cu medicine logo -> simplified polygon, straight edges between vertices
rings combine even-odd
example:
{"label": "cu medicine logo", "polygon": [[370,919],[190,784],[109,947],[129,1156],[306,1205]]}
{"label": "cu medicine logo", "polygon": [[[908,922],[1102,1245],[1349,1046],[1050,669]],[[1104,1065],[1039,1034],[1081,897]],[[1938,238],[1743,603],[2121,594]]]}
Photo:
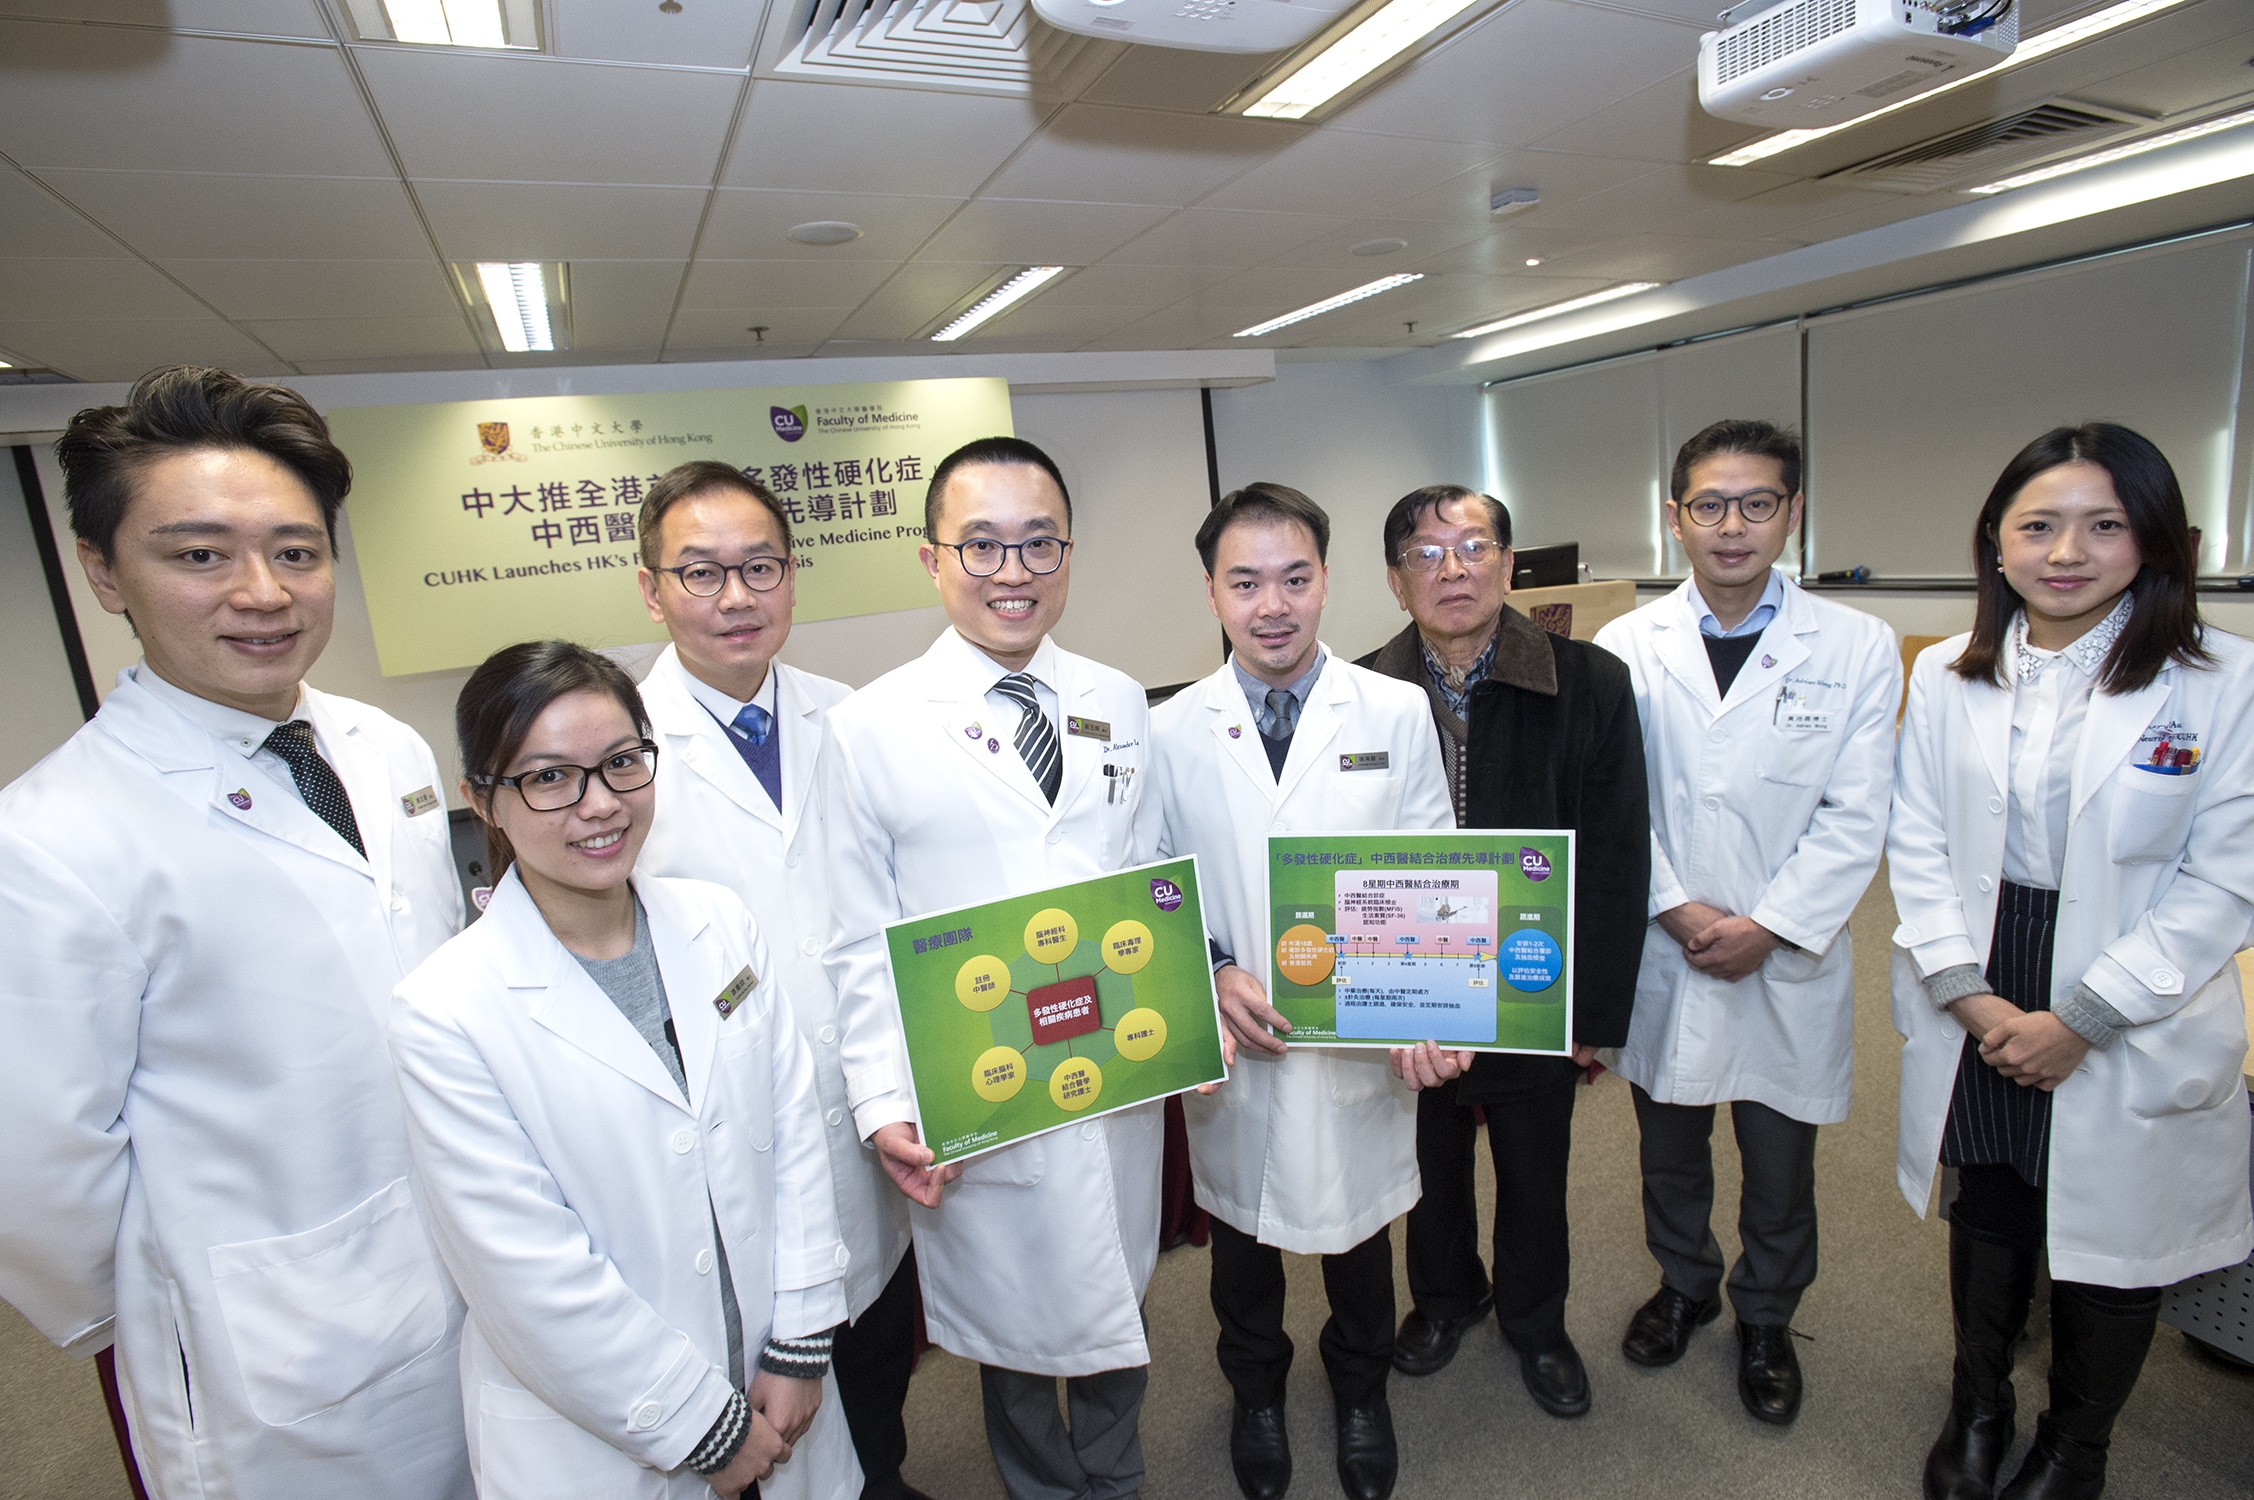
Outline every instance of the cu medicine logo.
{"label": "cu medicine logo", "polygon": [[770,420],[776,436],[785,442],[795,443],[805,435],[808,423],[807,407],[803,404],[790,408],[775,406],[770,408]]}
{"label": "cu medicine logo", "polygon": [[1552,873],[1551,863],[1542,852],[1530,846],[1523,846],[1519,852],[1519,861],[1522,874],[1530,881],[1539,882],[1547,879]]}

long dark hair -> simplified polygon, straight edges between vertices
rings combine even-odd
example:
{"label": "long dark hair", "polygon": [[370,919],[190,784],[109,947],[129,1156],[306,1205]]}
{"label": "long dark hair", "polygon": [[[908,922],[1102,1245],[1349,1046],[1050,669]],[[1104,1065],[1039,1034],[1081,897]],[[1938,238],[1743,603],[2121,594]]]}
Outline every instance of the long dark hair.
{"label": "long dark hair", "polygon": [[2160,450],[2144,436],[2116,423],[2093,422],[2050,430],[2021,450],[2004,468],[1981,509],[1972,540],[1978,594],[1971,640],[1950,668],[1965,680],[2004,684],[2003,646],[2012,618],[2025,602],[2001,572],[1999,535],[2002,517],[2025,486],[2051,469],[2081,461],[2105,469],[2123,506],[2143,562],[2128,589],[2133,604],[2127,625],[2109,652],[2098,680],[2104,691],[2118,695],[2146,687],[2170,660],[2190,667],[2210,664],[2214,658],[2204,647],[2196,596],[2196,557],[2177,474]]}
{"label": "long dark hair", "polygon": [[[652,726],[633,680],[613,660],[570,641],[548,640],[514,644],[495,653],[473,671],[458,696],[455,716],[463,773],[476,787],[480,778],[498,776],[519,753],[535,721],[553,702],[576,691],[606,692],[622,706],[640,734],[647,736]],[[487,787],[482,808],[474,795],[471,804],[484,827],[490,880],[497,884],[514,859],[513,848],[491,814],[492,788]]]}

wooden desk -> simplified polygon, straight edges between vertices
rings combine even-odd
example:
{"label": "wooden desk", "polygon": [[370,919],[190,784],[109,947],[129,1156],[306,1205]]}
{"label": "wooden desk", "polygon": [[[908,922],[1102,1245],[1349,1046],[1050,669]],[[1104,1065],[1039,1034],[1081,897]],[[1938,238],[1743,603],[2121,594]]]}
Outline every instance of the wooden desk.
{"label": "wooden desk", "polygon": [[1602,626],[1636,608],[1636,587],[1631,580],[1607,580],[1590,583],[1512,591],[1508,598],[1509,605],[1550,630],[1576,640],[1589,641]]}

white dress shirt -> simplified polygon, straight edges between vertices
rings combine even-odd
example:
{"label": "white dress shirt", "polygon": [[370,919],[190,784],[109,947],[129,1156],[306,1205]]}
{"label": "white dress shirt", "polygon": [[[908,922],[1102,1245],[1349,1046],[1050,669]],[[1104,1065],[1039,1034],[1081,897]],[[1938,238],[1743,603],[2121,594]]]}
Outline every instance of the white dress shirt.
{"label": "white dress shirt", "polygon": [[2025,613],[2017,615],[2008,631],[2004,666],[2012,684],[2013,702],[2009,759],[2010,804],[2002,874],[2012,884],[2048,890],[2058,889],[2063,866],[2073,770],[2085,720],[2105,659],[2129,618],[2131,602],[2125,595],[2104,620],[2059,652],[2035,646],[2027,638]]}

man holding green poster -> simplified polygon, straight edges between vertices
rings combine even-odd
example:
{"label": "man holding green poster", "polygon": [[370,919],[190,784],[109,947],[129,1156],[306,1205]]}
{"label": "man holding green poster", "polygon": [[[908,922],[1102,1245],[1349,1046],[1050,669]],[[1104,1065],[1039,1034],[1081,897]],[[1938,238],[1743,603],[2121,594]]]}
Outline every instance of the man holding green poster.
{"label": "man holding green poster", "polygon": [[[827,831],[833,938],[824,960],[838,987],[842,1071],[857,1133],[876,1147],[892,1180],[907,1196],[929,1334],[940,1347],[980,1363],[988,1438],[1010,1500],[1126,1500],[1144,1478],[1138,1423],[1150,1354],[1139,1309],[1157,1257],[1163,1106],[1156,1099],[941,1167],[917,1136],[911,1074],[886,953],[887,923],[1044,890],[1150,861],[1158,839],[1158,813],[1136,773],[1147,754],[1148,714],[1144,689],[1120,673],[1059,649],[1048,636],[1067,602],[1071,503],[1053,459],[1017,438],[984,438],[960,448],[935,468],[926,501],[924,561],[951,625],[921,658],[881,677],[830,710],[819,785]],[[1065,1378],[1070,1430],[1057,1409],[1056,1377]]]}
{"label": "man holding green poster", "polygon": [[[1198,1202],[1212,1214],[1211,1301],[1220,1324],[1218,1358],[1236,1396],[1230,1456],[1247,1500],[1276,1500],[1292,1476],[1282,1405],[1293,1346],[1285,1332],[1283,1251],[1321,1255],[1331,1314],[1319,1342],[1337,1410],[1337,1474],[1352,1500],[1384,1500],[1393,1487],[1398,1458],[1386,1392],[1395,1315],[1389,1223],[1418,1200],[1414,1094],[1397,1079],[1386,1050],[1287,1047],[1291,1025],[1273,1006],[1259,976],[1268,972],[1268,840],[1271,833],[1454,828],[1454,818],[1429,714],[1420,691],[1335,658],[1317,638],[1327,587],[1328,515],[1300,491],[1262,482],[1230,494],[1211,511],[1196,536],[1212,608],[1230,642],[1232,659],[1206,680],[1181,691],[1153,716],[1154,768],[1165,817],[1164,852],[1198,856],[1213,940],[1226,953],[1215,980],[1235,1073],[1214,1095],[1185,1099]],[[1428,1071],[1442,1065],[1430,1045],[1417,1049]]]}

